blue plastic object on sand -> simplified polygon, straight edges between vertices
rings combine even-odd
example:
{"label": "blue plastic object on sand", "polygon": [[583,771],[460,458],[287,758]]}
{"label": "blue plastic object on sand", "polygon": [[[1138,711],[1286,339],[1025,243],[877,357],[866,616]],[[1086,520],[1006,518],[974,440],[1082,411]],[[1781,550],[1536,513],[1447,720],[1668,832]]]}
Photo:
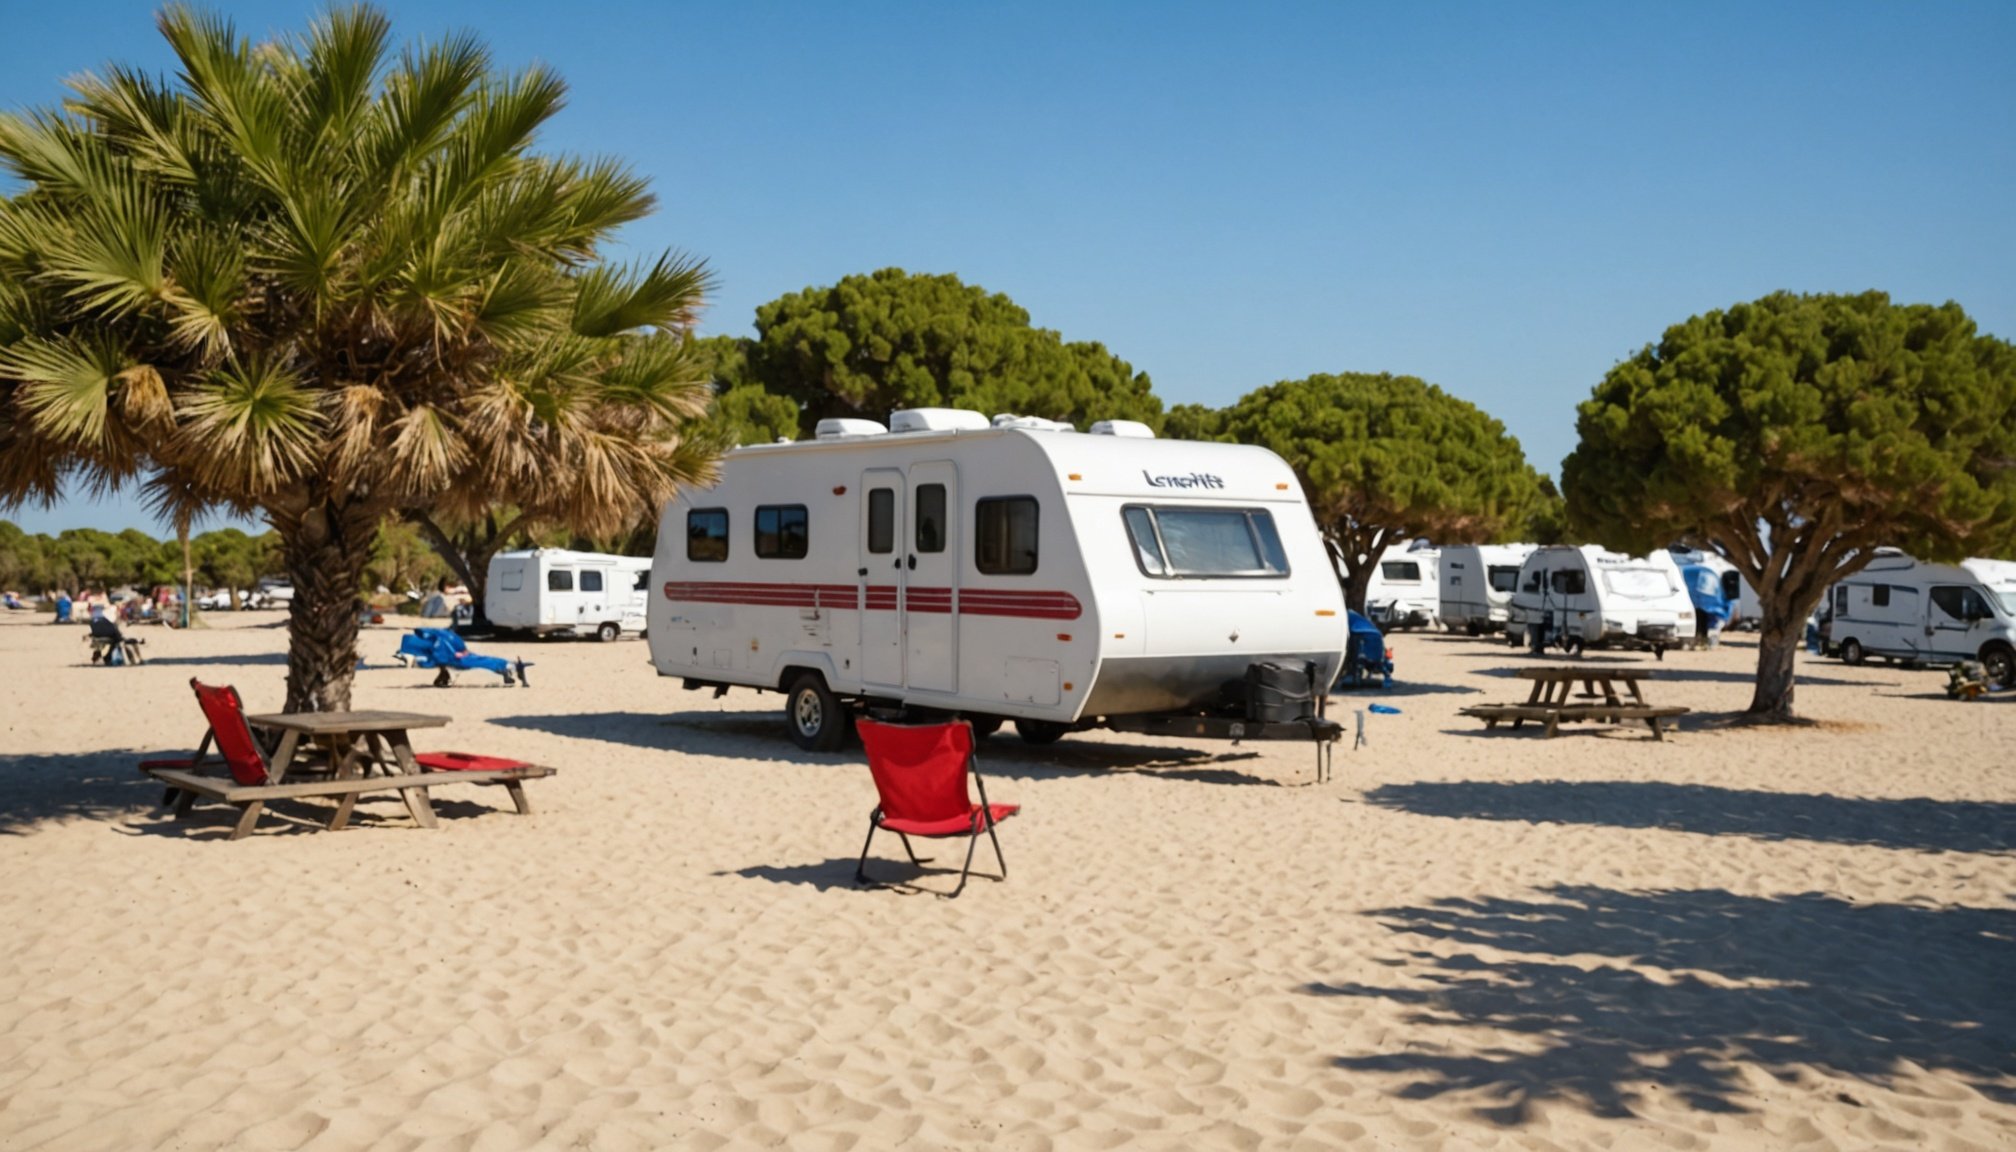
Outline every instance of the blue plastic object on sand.
{"label": "blue plastic object on sand", "polygon": [[1368,710],[1374,714],[1391,715],[1396,715],[1401,714],[1401,710],[1395,707],[1376,703],[1368,704]]}

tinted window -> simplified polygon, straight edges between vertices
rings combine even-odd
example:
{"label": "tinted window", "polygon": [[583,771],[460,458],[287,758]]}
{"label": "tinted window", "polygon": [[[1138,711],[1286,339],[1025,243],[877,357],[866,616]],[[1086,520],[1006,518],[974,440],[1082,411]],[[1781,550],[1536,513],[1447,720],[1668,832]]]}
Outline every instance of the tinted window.
{"label": "tinted window", "polygon": [[784,506],[759,506],[755,513],[755,553],[760,558],[803,558],[807,554],[809,537],[807,508],[802,505]]}
{"label": "tinted window", "polygon": [[1723,574],[1721,582],[1722,594],[1724,598],[1733,602],[1740,599],[1741,587],[1741,579],[1739,573],[1732,571]]}
{"label": "tinted window", "polygon": [[729,515],[725,509],[690,510],[687,519],[687,554],[689,561],[706,562],[723,562],[729,557]]}
{"label": "tinted window", "polygon": [[981,574],[1034,574],[1038,565],[1038,504],[1033,497],[983,498],[976,505],[975,563]]}
{"label": "tinted window", "polygon": [[872,553],[888,553],[894,551],[894,490],[889,488],[876,488],[869,491],[868,549]]}
{"label": "tinted window", "polygon": [[565,569],[553,569],[548,571],[547,582],[547,591],[574,591],[574,585],[573,570]]}
{"label": "tinted window", "polygon": [[1493,590],[1506,593],[1515,592],[1517,585],[1519,568],[1510,566],[1492,566],[1488,569],[1490,586]]}
{"label": "tinted window", "polygon": [[584,592],[604,592],[604,584],[603,575],[600,570],[591,569],[580,572],[579,589]]}
{"label": "tinted window", "polygon": [[1199,577],[1278,577],[1288,575],[1287,561],[1270,513],[1264,509],[1137,507],[1122,510],[1141,570],[1152,576]]}
{"label": "tinted window", "polygon": [[1541,592],[1544,574],[1536,569],[1527,580],[1524,591],[1531,593]]}
{"label": "tinted window", "polygon": [[1382,577],[1387,580],[1411,582],[1418,582],[1421,578],[1421,570],[1418,562],[1394,561],[1386,561],[1381,564]]}
{"label": "tinted window", "polygon": [[1836,586],[1834,590],[1833,605],[1835,613],[1839,615],[1846,615],[1848,611],[1848,590],[1846,586]]}
{"label": "tinted window", "polygon": [[1551,585],[1554,592],[1564,595],[1578,595],[1586,592],[1586,573],[1579,569],[1554,571],[1551,576]]}
{"label": "tinted window", "polygon": [[1872,591],[1872,605],[1877,606],[1888,606],[1890,602],[1890,585],[1875,585]]}
{"label": "tinted window", "polygon": [[916,490],[916,551],[920,553],[939,553],[945,550],[947,536],[946,485],[933,483],[919,486]]}
{"label": "tinted window", "polygon": [[641,570],[635,573],[635,582],[634,589],[640,591],[647,590],[651,581],[651,574],[649,570]]}
{"label": "tinted window", "polygon": [[1933,588],[1929,594],[1932,604],[1953,622],[1964,622],[1974,618],[1988,617],[1989,613],[1986,602],[1972,589],[1948,586]]}

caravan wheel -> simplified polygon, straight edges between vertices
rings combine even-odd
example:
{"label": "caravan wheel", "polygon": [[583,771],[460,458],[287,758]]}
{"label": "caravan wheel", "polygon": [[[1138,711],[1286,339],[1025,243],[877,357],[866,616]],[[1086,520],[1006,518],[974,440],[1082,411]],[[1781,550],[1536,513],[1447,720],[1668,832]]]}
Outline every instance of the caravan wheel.
{"label": "caravan wheel", "polygon": [[1839,648],[1840,658],[1849,665],[1861,665],[1865,659],[1865,654],[1862,646],[1859,641],[1853,638],[1843,641]]}
{"label": "caravan wheel", "polygon": [[845,743],[850,720],[844,705],[828,688],[820,675],[807,672],[793,682],[787,693],[786,713],[792,739],[800,748],[811,751],[836,751]]}
{"label": "caravan wheel", "polygon": [[597,630],[597,639],[603,642],[614,642],[620,634],[620,626],[614,622],[603,622]]}
{"label": "caravan wheel", "polygon": [[1996,644],[1985,648],[1980,654],[1986,680],[1991,688],[2005,690],[2016,686],[2016,651],[2006,645]]}
{"label": "caravan wheel", "polygon": [[1043,746],[1054,744],[1070,731],[1070,726],[1055,722],[1027,719],[1019,719],[1015,721],[1018,734],[1024,743],[1035,746]]}

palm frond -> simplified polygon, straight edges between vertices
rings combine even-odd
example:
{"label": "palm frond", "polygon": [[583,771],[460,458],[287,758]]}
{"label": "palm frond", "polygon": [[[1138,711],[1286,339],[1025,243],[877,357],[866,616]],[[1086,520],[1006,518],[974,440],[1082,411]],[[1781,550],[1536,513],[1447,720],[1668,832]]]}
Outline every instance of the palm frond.
{"label": "palm frond", "polygon": [[668,252],[643,271],[598,265],[577,276],[577,293],[572,327],[577,334],[589,337],[608,337],[649,327],[671,332],[690,328],[715,281],[704,261]]}
{"label": "palm frond", "polygon": [[322,420],[312,395],[295,373],[274,359],[256,356],[217,368],[182,404],[183,422],[177,434],[178,457],[188,462],[186,467],[205,487],[242,493],[257,499],[314,467]]}
{"label": "palm frond", "polygon": [[326,148],[346,148],[368,112],[388,55],[392,24],[382,12],[362,4],[333,8],[315,21],[298,49],[303,82],[296,98],[295,113],[303,136]]}
{"label": "palm frond", "polygon": [[107,415],[114,381],[128,366],[117,343],[101,331],[95,340],[73,335],[48,338],[30,335],[0,349],[0,375],[21,382],[16,401],[32,430],[51,441],[90,452],[104,448],[107,436]]}

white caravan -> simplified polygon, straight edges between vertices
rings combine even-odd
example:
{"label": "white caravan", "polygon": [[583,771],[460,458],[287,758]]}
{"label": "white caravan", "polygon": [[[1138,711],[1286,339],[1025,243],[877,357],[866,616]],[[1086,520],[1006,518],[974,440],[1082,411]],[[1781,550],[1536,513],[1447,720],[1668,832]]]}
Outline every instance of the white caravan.
{"label": "white caravan", "polygon": [[1538,546],[1529,544],[1451,546],[1441,549],[1439,611],[1443,624],[1451,630],[1463,630],[1474,636],[1503,631],[1509,619],[1510,606],[1522,565]]}
{"label": "white caravan", "polygon": [[1661,551],[1647,557],[1631,557],[1592,546],[1545,546],[1532,551],[1521,568],[1518,587],[1509,605],[1508,634],[1514,644],[1525,643],[1530,629],[1544,622],[1548,635],[1576,648],[1595,646],[1626,646],[1648,648],[1657,655],[1694,637],[1696,622],[1692,604],[1671,554]]}
{"label": "white caravan", "polygon": [[483,605],[488,619],[497,628],[551,634],[593,635],[610,642],[626,631],[636,633],[645,629],[649,596],[651,559],[551,549],[499,553],[490,560]]}
{"label": "white caravan", "polygon": [[1439,618],[1440,598],[1438,567],[1440,552],[1417,540],[1410,545],[1389,547],[1385,549],[1368,582],[1365,603],[1367,617],[1384,629],[1408,629],[1433,626]]}
{"label": "white caravan", "polygon": [[947,409],[895,412],[889,430],[870,420],[823,420],[813,441],[744,447],[726,454],[714,487],[682,491],[662,512],[649,616],[649,641],[656,670],[693,688],[744,686],[785,692],[790,734],[804,748],[832,749],[845,740],[852,710],[869,704],[966,714],[983,734],[1012,718],[1025,739],[1044,744],[1074,728],[1222,706],[1228,689],[1258,663],[1286,660],[1314,665],[1316,694],[1335,681],[1346,643],[1346,614],[1325,548],[1294,474],[1274,453],[1253,446],[1157,440],[1144,425],[1112,420],[1081,434],[1064,425]]}
{"label": "white caravan", "polygon": [[2016,684],[2016,562],[1970,558],[1958,565],[1923,564],[1903,554],[1887,552],[1830,590],[1829,644],[1843,660],[1854,665],[1874,654],[1894,661],[1948,664],[1977,659],[1985,666],[1991,684]]}

